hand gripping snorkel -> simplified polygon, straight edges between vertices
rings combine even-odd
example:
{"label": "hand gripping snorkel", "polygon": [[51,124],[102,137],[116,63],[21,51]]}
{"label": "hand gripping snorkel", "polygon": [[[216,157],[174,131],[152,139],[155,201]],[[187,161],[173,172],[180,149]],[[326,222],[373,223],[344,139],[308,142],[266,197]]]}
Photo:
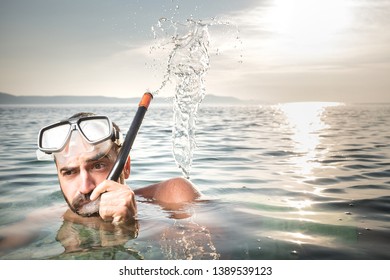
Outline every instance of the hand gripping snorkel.
{"label": "hand gripping snorkel", "polygon": [[107,178],[107,180],[111,180],[116,181],[118,180],[126,162],[136,136],[143,120],[145,114],[153,97],[153,95],[147,92],[143,96],[138,106],[138,108],[131,125],[127,133],[121,149],[119,153],[116,161],[112,169]]}

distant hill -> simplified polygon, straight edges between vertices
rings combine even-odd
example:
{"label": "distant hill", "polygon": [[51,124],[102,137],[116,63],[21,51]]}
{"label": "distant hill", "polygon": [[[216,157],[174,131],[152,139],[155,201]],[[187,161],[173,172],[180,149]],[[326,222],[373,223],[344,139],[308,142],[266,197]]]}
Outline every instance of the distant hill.
{"label": "distant hill", "polygon": [[38,96],[17,96],[9,94],[4,93],[0,93],[0,103],[3,104],[81,104],[85,103],[94,104],[99,104],[106,103],[104,104],[126,103],[135,103],[139,101],[139,98],[120,98],[100,96]]}
{"label": "distant hill", "polygon": [[[134,103],[138,103],[141,97],[129,98],[122,98],[102,96],[67,96],[63,95],[59,96],[17,96],[5,93],[0,93],[0,104],[119,104]],[[249,102],[234,97],[226,96],[206,95],[206,96],[203,102],[209,104],[248,104]],[[154,103],[166,103],[173,99],[171,98],[163,97],[155,98]]]}

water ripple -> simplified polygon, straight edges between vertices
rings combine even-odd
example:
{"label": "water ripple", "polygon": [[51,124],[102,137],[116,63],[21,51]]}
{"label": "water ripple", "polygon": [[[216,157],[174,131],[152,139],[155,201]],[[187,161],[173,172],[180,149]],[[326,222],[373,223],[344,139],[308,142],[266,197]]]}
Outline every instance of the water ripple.
{"label": "water ripple", "polygon": [[[176,214],[139,199],[141,230],[137,240],[127,242],[128,250],[132,246],[146,258],[154,259],[164,258],[159,241],[167,232],[179,236],[181,227],[176,223],[192,223],[181,226],[187,230],[198,224],[193,236],[200,239],[188,240],[193,245],[198,241],[212,242],[221,259],[390,259],[390,211],[390,149],[388,127],[390,120],[390,105],[353,105],[310,103],[251,106],[200,106],[198,116],[198,124],[191,179],[207,199],[194,205],[191,218],[178,221],[171,218]],[[79,111],[86,111],[84,106],[61,107],[52,105],[43,110],[38,106],[0,106],[0,124],[3,128],[0,151],[0,231],[12,224],[23,220],[29,213],[58,204],[65,205],[59,188],[54,163],[40,162],[35,159],[36,135],[41,126]],[[156,106],[152,104],[131,152],[132,161],[131,176],[127,183],[134,189],[172,177],[182,176],[172,155],[171,128],[173,115],[171,106]],[[23,258],[35,252],[46,258],[51,245],[62,250],[62,244],[55,239],[58,228],[46,227],[41,230],[51,234],[43,234],[25,248],[0,258]],[[125,129],[130,123],[128,106],[97,106],[87,108],[100,114],[106,114]],[[98,257],[105,251],[97,248],[88,255]],[[112,247],[114,256],[120,258],[121,253]],[[88,240],[88,232],[97,232],[89,229],[84,231]],[[16,123],[15,119],[25,120]],[[200,238],[202,232],[207,234]]]}

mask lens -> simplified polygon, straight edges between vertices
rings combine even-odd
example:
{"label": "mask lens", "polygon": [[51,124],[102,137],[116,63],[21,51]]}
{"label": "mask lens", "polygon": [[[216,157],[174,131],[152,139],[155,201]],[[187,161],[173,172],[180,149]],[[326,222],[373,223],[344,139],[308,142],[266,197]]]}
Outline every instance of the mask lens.
{"label": "mask lens", "polygon": [[79,123],[79,127],[81,131],[89,142],[95,143],[100,141],[107,140],[111,135],[111,128],[109,120],[105,118],[100,118],[96,119],[91,119],[81,120]]}
{"label": "mask lens", "polygon": [[41,143],[40,141],[41,148],[49,150],[58,150],[62,148],[65,144],[67,139],[67,136],[70,130],[70,124],[66,123],[62,124],[60,124],[53,127],[49,128],[46,129],[41,132]]}
{"label": "mask lens", "polygon": [[61,151],[54,154],[57,164],[64,165],[71,165],[75,162],[85,161],[86,160],[97,159],[101,158],[109,153],[114,143],[110,140],[97,143],[88,143],[85,138],[85,137],[81,135],[80,131],[77,130],[72,132],[69,140],[65,146]]}

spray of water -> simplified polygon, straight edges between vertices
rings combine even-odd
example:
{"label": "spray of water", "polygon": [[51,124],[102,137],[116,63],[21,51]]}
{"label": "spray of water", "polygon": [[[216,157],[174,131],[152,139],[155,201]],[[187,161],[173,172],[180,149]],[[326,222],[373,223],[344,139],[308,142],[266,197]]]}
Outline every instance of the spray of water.
{"label": "spray of water", "polygon": [[156,25],[152,27],[152,30],[155,40],[159,40],[157,46],[151,47],[151,52],[156,49],[169,49],[167,65],[164,77],[160,87],[154,93],[155,95],[162,91],[170,81],[175,84],[175,91],[173,105],[174,116],[172,134],[172,150],[174,158],[177,164],[185,177],[189,178],[191,169],[193,156],[196,145],[195,138],[197,114],[199,106],[206,94],[205,85],[205,78],[210,66],[209,45],[210,47],[209,27],[213,25],[227,24],[216,21],[213,19],[209,21],[196,21],[190,18],[185,24],[176,22],[171,19],[161,18]]}

